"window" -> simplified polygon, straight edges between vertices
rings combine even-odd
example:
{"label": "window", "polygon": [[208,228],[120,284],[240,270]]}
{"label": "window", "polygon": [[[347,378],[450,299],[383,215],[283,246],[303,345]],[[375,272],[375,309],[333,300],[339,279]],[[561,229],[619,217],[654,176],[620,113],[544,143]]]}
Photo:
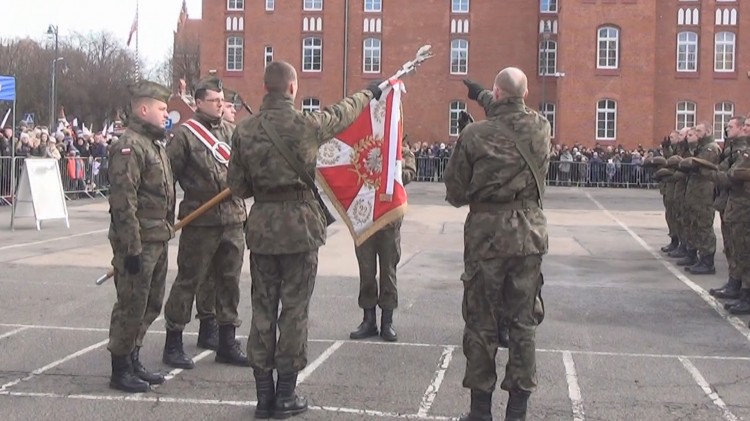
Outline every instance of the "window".
{"label": "window", "polygon": [[714,105],[714,119],[713,123],[714,131],[714,138],[717,140],[724,140],[724,129],[728,124],[734,114],[734,104],[730,102],[721,102]]}
{"label": "window", "polygon": [[735,34],[731,32],[718,32],[715,36],[715,55],[714,70],[717,72],[733,72],[735,69]]}
{"label": "window", "polygon": [[302,57],[303,66],[302,70],[308,72],[320,72],[322,69],[322,39],[317,37],[309,37],[303,39],[303,59]]}
{"label": "window", "polygon": [[227,9],[230,10],[244,10],[244,0],[228,0],[227,3]]}
{"label": "window", "polygon": [[598,31],[597,69],[617,69],[619,64],[619,30],[614,27],[601,27]]}
{"label": "window", "polygon": [[545,13],[556,13],[557,11],[557,0],[540,0],[540,12]]}
{"label": "window", "polygon": [[469,11],[469,0],[451,0],[451,9],[452,13],[468,13]]}
{"label": "window", "polygon": [[273,49],[270,45],[265,47],[264,58],[264,66],[268,66],[273,60]]}
{"label": "window", "polygon": [[557,43],[554,41],[544,41],[540,43],[539,58],[539,75],[547,75],[556,73],[556,57]]}
{"label": "window", "polygon": [[364,39],[363,48],[363,73],[380,73],[381,69],[381,40],[373,38]]}
{"label": "window", "polygon": [[617,108],[616,101],[608,99],[600,100],[597,104],[597,125],[596,140],[616,140],[616,130]]}
{"label": "window", "polygon": [[696,32],[685,31],[678,33],[677,46],[677,72],[693,72],[697,71],[698,57],[698,36]]}
{"label": "window", "polygon": [[234,36],[236,37],[230,37],[227,39],[226,68],[229,71],[241,71],[243,68],[243,38]]}
{"label": "window", "polygon": [[319,111],[320,109],[320,101],[316,98],[305,98],[304,100],[303,98],[302,110],[303,112],[307,111],[308,112]]}
{"label": "window", "polygon": [[364,5],[364,11],[367,12],[381,12],[382,10],[382,1],[380,0],[365,0]]}
{"label": "window", "polygon": [[549,122],[551,126],[551,137],[554,138],[555,134],[555,104],[551,103],[544,103],[541,107],[541,113]]}
{"label": "window", "polygon": [[680,130],[686,127],[694,127],[696,120],[696,105],[694,102],[686,101],[682,101],[677,103],[676,115],[676,130]]}
{"label": "window", "polygon": [[449,136],[459,136],[459,127],[458,123],[461,110],[462,111],[466,111],[467,108],[465,103],[461,101],[454,101],[450,103],[449,122],[450,125],[449,130]]}
{"label": "window", "polygon": [[275,8],[275,0],[265,0],[265,10],[268,11],[273,11]]}
{"label": "window", "polygon": [[456,39],[451,42],[451,63],[450,74],[468,74],[468,41],[464,39]]}
{"label": "window", "polygon": [[308,11],[321,11],[323,8],[323,0],[303,0],[303,10]]}

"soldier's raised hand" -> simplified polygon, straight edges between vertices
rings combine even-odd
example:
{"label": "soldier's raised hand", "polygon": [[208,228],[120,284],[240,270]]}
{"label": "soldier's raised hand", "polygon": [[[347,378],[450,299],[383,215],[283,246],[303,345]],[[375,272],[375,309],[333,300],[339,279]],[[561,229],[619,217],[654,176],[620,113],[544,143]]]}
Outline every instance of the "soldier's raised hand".
{"label": "soldier's raised hand", "polygon": [[464,79],[463,82],[468,88],[468,98],[472,100],[477,100],[480,93],[485,89],[481,85],[469,79]]}
{"label": "soldier's raised hand", "polygon": [[382,91],[379,86],[382,82],[383,81],[372,81],[374,82],[370,83],[366,89],[370,91],[373,95],[374,100],[379,100],[381,96],[382,92]]}

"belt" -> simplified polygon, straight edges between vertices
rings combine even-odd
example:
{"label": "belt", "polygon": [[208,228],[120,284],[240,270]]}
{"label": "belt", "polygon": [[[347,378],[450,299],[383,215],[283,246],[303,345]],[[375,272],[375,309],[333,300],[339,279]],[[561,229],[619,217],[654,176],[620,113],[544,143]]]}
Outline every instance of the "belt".
{"label": "belt", "polygon": [[[185,192],[185,199],[189,201],[207,202],[212,199],[220,193],[212,190],[190,190]],[[230,195],[226,200],[231,200],[232,196]]]}
{"label": "belt", "polygon": [[148,209],[138,209],[136,212],[136,216],[140,218],[149,219],[156,219],[163,220],[167,218],[167,213],[166,209],[159,209],[152,208]]}
{"label": "belt", "polygon": [[470,211],[472,212],[481,213],[512,210],[536,209],[540,208],[538,201],[524,200],[518,200],[514,201],[501,203],[481,202],[470,203]]}
{"label": "belt", "polygon": [[299,202],[313,200],[315,197],[311,190],[296,190],[294,191],[288,191],[273,193],[255,193],[253,197],[256,203],[265,202]]}

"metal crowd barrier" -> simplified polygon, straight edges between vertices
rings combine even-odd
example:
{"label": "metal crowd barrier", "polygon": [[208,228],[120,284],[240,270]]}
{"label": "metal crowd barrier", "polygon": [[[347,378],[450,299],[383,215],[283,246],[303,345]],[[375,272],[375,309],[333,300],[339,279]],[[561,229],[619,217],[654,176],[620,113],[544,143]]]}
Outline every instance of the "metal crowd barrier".
{"label": "metal crowd barrier", "polygon": [[[588,162],[567,162],[555,161],[551,163],[545,183],[549,186],[602,187],[629,188],[657,188],[659,183],[652,178],[655,170],[651,168],[643,168],[640,164],[624,163]],[[442,175],[449,158],[429,157],[417,157],[417,181],[442,182]]]}

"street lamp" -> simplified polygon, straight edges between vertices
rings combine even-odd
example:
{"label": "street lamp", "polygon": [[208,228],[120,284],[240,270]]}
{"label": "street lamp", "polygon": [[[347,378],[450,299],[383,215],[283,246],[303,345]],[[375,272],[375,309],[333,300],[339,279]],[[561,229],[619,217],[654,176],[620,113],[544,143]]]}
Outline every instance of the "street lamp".
{"label": "street lamp", "polygon": [[55,47],[54,58],[52,61],[51,70],[51,82],[50,105],[49,129],[51,133],[53,130],[55,118],[56,98],[56,63],[63,58],[59,57],[58,30],[58,26],[50,24],[46,33],[49,36],[54,36]]}
{"label": "street lamp", "polygon": [[541,64],[542,88],[542,102],[540,110],[545,117],[546,107],[546,84],[547,68],[549,61],[549,55],[548,42],[550,38],[552,33],[549,27],[545,22],[544,29],[542,33],[542,39],[540,42],[540,58],[543,60]]}

